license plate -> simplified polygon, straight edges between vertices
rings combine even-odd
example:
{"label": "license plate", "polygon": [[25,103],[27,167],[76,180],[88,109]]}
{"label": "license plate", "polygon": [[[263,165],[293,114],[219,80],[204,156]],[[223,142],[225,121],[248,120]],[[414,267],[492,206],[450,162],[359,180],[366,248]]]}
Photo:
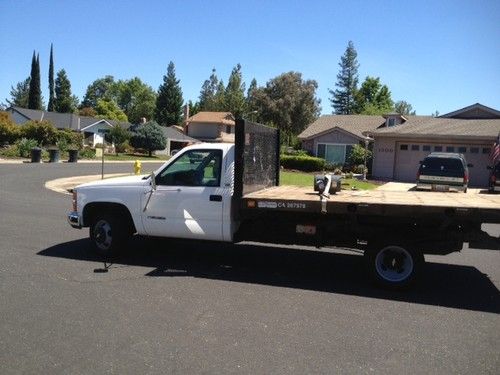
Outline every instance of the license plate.
{"label": "license plate", "polygon": [[449,191],[449,186],[445,185],[433,185],[432,190],[439,191]]}

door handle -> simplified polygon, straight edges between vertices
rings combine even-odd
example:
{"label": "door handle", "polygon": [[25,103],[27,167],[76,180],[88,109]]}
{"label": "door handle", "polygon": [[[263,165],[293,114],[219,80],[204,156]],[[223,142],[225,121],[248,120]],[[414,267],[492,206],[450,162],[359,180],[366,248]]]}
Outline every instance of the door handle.
{"label": "door handle", "polygon": [[221,202],[222,200],[222,196],[220,195],[210,195],[210,196],[209,200],[212,201],[217,202]]}

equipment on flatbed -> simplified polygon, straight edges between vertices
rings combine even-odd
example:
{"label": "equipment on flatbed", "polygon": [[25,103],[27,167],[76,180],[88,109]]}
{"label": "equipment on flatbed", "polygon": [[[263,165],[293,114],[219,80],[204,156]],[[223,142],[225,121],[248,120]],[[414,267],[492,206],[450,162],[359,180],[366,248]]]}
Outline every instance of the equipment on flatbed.
{"label": "equipment on flatbed", "polygon": [[318,191],[320,195],[324,193],[328,184],[329,184],[329,188],[327,194],[334,194],[341,191],[341,176],[330,174],[324,175],[314,175],[314,191]]}

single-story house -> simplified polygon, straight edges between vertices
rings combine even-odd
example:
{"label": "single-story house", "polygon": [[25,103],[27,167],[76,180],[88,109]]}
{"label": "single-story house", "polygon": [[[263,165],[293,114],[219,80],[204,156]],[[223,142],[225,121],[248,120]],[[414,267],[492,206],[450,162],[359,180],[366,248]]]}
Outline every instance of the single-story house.
{"label": "single-story house", "polygon": [[474,166],[469,169],[470,186],[487,186],[489,173],[487,167],[490,163],[489,156],[494,143],[500,132],[500,111],[476,103],[472,105],[438,117],[420,116],[412,116],[397,118],[394,126],[384,126],[364,133],[374,139],[372,173],[375,178],[388,179],[399,181],[411,182],[415,181],[419,163],[431,152],[454,152],[464,154],[466,161]]}
{"label": "single-story house", "polygon": [[64,113],[52,112],[22,108],[14,106],[7,109],[15,123],[21,126],[27,122],[35,120],[39,121],[46,120],[50,121],[57,129],[68,129],[84,133],[84,144],[93,147],[96,145],[104,142],[104,134],[110,129],[115,126],[119,126],[128,129],[131,125],[130,123],[104,119],[96,117],[90,117],[82,116],[72,113]]}
{"label": "single-story house", "polygon": [[189,117],[185,124],[185,133],[189,136],[204,142],[234,142],[235,124],[235,117],[229,112],[200,112],[190,117]]}
{"label": "single-story house", "polygon": [[305,129],[298,137],[302,142],[302,148],[307,151],[312,155],[326,159],[330,164],[345,164],[348,160],[351,150],[355,144],[365,145],[365,140],[369,139],[362,133],[378,128],[387,121],[381,116],[359,115],[323,115]]}
{"label": "single-story house", "polygon": [[165,127],[161,127],[166,140],[167,145],[165,149],[166,150],[156,151],[155,154],[171,155],[172,151],[179,150],[188,145],[193,144],[201,142],[200,141],[185,134],[178,130],[178,127],[171,126],[169,127]]}
{"label": "single-story house", "polygon": [[478,103],[438,117],[426,116],[404,116],[396,113],[392,113],[382,116],[350,115],[330,115],[322,116],[308,127],[299,135],[303,148],[315,156],[322,157],[331,163],[344,164],[348,159],[350,150],[354,144],[362,144],[369,139],[372,143],[373,156],[372,173],[374,178],[411,182],[415,180],[419,162],[431,151],[456,152],[465,154],[467,162],[475,166],[469,169],[471,186],[486,186],[488,177],[487,169],[489,153],[500,131],[500,111]]}

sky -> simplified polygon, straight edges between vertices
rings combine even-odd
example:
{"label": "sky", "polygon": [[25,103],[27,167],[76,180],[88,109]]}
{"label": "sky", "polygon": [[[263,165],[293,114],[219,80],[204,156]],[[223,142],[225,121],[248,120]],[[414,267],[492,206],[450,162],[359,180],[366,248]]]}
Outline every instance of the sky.
{"label": "sky", "polygon": [[81,101],[88,85],[98,78],[111,75],[118,79],[130,79],[137,76],[156,91],[163,80],[169,61],[173,61],[185,101],[197,101],[202,84],[210,76],[212,68],[216,68],[218,77],[226,83],[233,67],[240,63],[247,88],[254,77],[261,87],[270,79],[289,71],[301,72],[304,79],[315,79],[318,84],[317,96],[321,99],[322,114],[332,113],[329,90],[335,87],[338,63],[351,39],[358,53],[360,83],[368,76],[380,77],[381,82],[389,87],[394,101],[407,100],[419,115],[429,115],[437,111],[442,114],[479,102],[500,111],[500,0],[386,1],[355,0],[341,1],[246,0],[236,1],[140,1],[0,0],[0,104],[10,97],[10,88],[29,76],[33,50],[40,55],[42,93],[47,104],[48,98],[48,72],[50,45],[54,45],[55,70],[65,69],[72,85],[72,91]]}

